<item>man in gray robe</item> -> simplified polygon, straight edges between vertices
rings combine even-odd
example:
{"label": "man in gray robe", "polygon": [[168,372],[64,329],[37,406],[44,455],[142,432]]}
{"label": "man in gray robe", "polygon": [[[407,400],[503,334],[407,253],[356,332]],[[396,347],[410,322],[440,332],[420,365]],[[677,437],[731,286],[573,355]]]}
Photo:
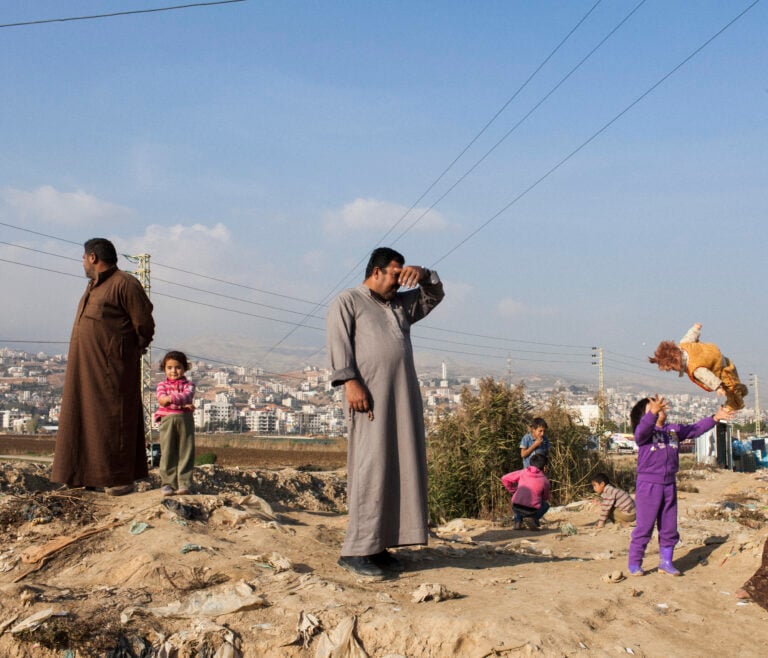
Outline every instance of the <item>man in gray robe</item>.
{"label": "man in gray robe", "polygon": [[83,270],[90,280],[78,307],[70,341],[51,479],[71,486],[104,487],[107,494],[120,495],[132,492],[135,480],[147,476],[147,466],[140,375],[140,358],[154,336],[153,307],[140,282],[133,276],[118,269],[116,251],[111,241],[95,237],[84,244]]}
{"label": "man in gray robe", "polygon": [[[392,572],[402,571],[402,565],[386,548],[427,543],[428,524],[426,451],[422,400],[415,368],[410,337],[410,326],[427,315],[444,297],[443,287],[436,273],[419,266],[406,265],[402,255],[390,248],[378,248],[371,255],[362,285],[341,292],[330,306],[327,318],[327,344],[332,370],[332,386],[344,385],[349,418],[348,466],[348,495],[349,523],[338,564],[355,574],[380,579]],[[398,292],[401,285],[408,290]]]}

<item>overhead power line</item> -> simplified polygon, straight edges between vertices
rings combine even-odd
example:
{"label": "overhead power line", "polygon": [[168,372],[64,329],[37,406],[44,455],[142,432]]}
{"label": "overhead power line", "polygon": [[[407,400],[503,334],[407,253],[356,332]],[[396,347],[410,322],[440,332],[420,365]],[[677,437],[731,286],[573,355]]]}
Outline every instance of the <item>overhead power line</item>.
{"label": "overhead power line", "polygon": [[69,22],[143,14],[155,13],[194,8],[245,2],[247,0],[214,0],[216,1],[192,3],[171,6],[137,10],[128,10],[117,12],[79,16],[35,20],[11,23],[0,24],[0,28],[25,27],[44,24]]}
{"label": "overhead power line", "polygon": [[526,188],[508,203],[459,242],[434,262],[432,268],[457,250],[540,184],[593,141],[656,89],[681,68],[758,4],[762,0],[755,0],[699,46],[639,96],[625,107],[611,119]]}
{"label": "overhead power line", "polygon": [[[512,95],[475,135],[450,163],[412,204],[406,211],[379,239],[374,246],[380,246],[386,237],[407,217],[426,196],[445,176],[516,98],[546,64],[558,51],[599,5],[602,0],[597,0],[592,6],[576,24],[534,70]],[[331,288],[318,305],[318,307],[325,304],[335,292],[357,273],[359,269],[369,256],[365,255]],[[266,356],[288,338],[296,329],[292,329],[268,350],[265,355]],[[310,312],[315,312],[317,307]]]}
{"label": "overhead power line", "polygon": [[[157,262],[153,262],[153,266],[157,266],[220,283],[254,291],[295,301],[308,304],[317,305],[318,302],[303,299],[234,282],[202,274],[181,268]],[[35,235],[82,247],[82,243],[73,241],[56,236],[36,231],[23,227],[3,222],[0,222],[0,226],[3,226]],[[0,244],[2,244],[60,258],[78,262],[80,260],[58,254],[48,252],[17,244],[0,241]]]}
{"label": "overhead power line", "polygon": [[395,238],[392,243],[395,244],[413,228],[460,184],[505,141],[579,69],[634,15],[647,0],[642,0],[633,8],[574,66],[527,112],[488,150],[438,198],[418,217]]}
{"label": "overhead power line", "polygon": [[[319,320],[324,318],[315,315],[307,316],[304,312],[278,307],[195,287],[190,285],[153,277],[153,281],[181,287],[186,289],[272,310],[297,315],[302,315],[305,320],[301,323],[293,323],[256,314],[251,314],[225,307],[212,305],[167,294],[153,290],[153,295],[162,296],[181,301],[186,301],[194,305],[205,306],[257,318],[292,324],[297,328],[305,325],[307,317]],[[420,323],[416,329],[420,337],[426,340],[442,342],[457,342],[423,335],[422,331],[446,333],[500,342],[505,345],[514,344],[522,344],[543,347],[553,347],[571,349],[590,349],[590,346],[561,344],[510,338],[441,328],[426,324]],[[80,263],[80,259],[0,240],[0,244],[19,249],[74,262]],[[42,267],[37,265],[0,258],[0,261],[19,266],[81,279],[83,275]],[[486,349],[503,349],[510,352],[509,347],[496,347],[464,342],[460,344]],[[536,350],[523,350],[512,348],[511,351],[529,353],[536,353]],[[169,268],[191,274],[195,273],[181,268]],[[222,282],[237,286],[238,284],[207,277]],[[65,240],[52,236],[45,236],[54,239]],[[319,329],[310,325],[309,328]]]}

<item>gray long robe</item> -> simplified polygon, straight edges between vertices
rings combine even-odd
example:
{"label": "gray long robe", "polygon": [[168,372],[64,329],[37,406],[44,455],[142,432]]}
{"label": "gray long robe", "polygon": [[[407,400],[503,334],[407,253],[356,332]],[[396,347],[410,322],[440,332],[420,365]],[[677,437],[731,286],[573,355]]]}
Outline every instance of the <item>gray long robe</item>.
{"label": "gray long robe", "polygon": [[153,307],[139,281],[133,276],[116,268],[101,273],[96,282],[90,281],[80,302],[71,335],[51,480],[74,486],[110,487],[130,484],[147,475],[143,414],[140,385],[140,360],[142,352],[149,344],[154,334]]}
{"label": "gray long robe", "polygon": [[330,306],[326,322],[328,351],[330,355],[333,385],[337,386],[349,379],[358,378],[368,390],[373,401],[374,421],[369,420],[366,413],[355,413],[349,418],[348,469],[348,496],[349,522],[341,555],[360,556],[375,554],[389,547],[426,543],[428,522],[426,452],[422,401],[415,368],[410,337],[410,325],[427,315],[444,297],[443,286],[439,281],[434,284],[424,284],[417,289],[397,293],[390,302],[381,301],[365,284],[343,291]]}

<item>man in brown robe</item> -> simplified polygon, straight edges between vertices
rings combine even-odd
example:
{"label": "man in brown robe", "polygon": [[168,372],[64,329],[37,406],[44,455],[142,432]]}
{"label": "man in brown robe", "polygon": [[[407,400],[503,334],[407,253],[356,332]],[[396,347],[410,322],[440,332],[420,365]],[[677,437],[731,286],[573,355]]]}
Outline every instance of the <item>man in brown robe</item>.
{"label": "man in brown robe", "polygon": [[115,246],[104,238],[94,238],[85,243],[83,262],[85,274],[90,280],[78,307],[70,342],[51,480],[72,486],[103,487],[108,494],[120,495],[132,492],[135,480],[148,476],[140,383],[140,358],[154,336],[153,307],[140,282],[133,276],[118,269]]}
{"label": "man in brown robe", "polygon": [[[428,524],[426,451],[422,401],[414,363],[409,326],[427,315],[444,297],[443,287],[437,274],[419,266],[406,265],[402,255],[390,248],[378,248],[371,254],[363,284],[342,292],[330,306],[327,318],[327,344],[332,370],[332,386],[344,385],[349,416],[348,469],[348,496],[349,522],[338,565],[358,575],[380,579],[390,573],[404,570],[402,564],[386,548],[427,543]],[[400,285],[409,289],[398,293]]]}

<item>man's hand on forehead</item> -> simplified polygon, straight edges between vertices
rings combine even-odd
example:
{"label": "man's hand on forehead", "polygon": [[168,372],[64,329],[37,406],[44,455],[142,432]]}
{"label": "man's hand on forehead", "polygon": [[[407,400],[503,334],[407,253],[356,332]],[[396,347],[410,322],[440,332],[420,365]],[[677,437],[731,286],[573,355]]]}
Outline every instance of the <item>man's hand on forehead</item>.
{"label": "man's hand on forehead", "polygon": [[424,268],[418,266],[404,265],[401,270],[398,279],[398,283],[405,288],[415,288],[424,276]]}

